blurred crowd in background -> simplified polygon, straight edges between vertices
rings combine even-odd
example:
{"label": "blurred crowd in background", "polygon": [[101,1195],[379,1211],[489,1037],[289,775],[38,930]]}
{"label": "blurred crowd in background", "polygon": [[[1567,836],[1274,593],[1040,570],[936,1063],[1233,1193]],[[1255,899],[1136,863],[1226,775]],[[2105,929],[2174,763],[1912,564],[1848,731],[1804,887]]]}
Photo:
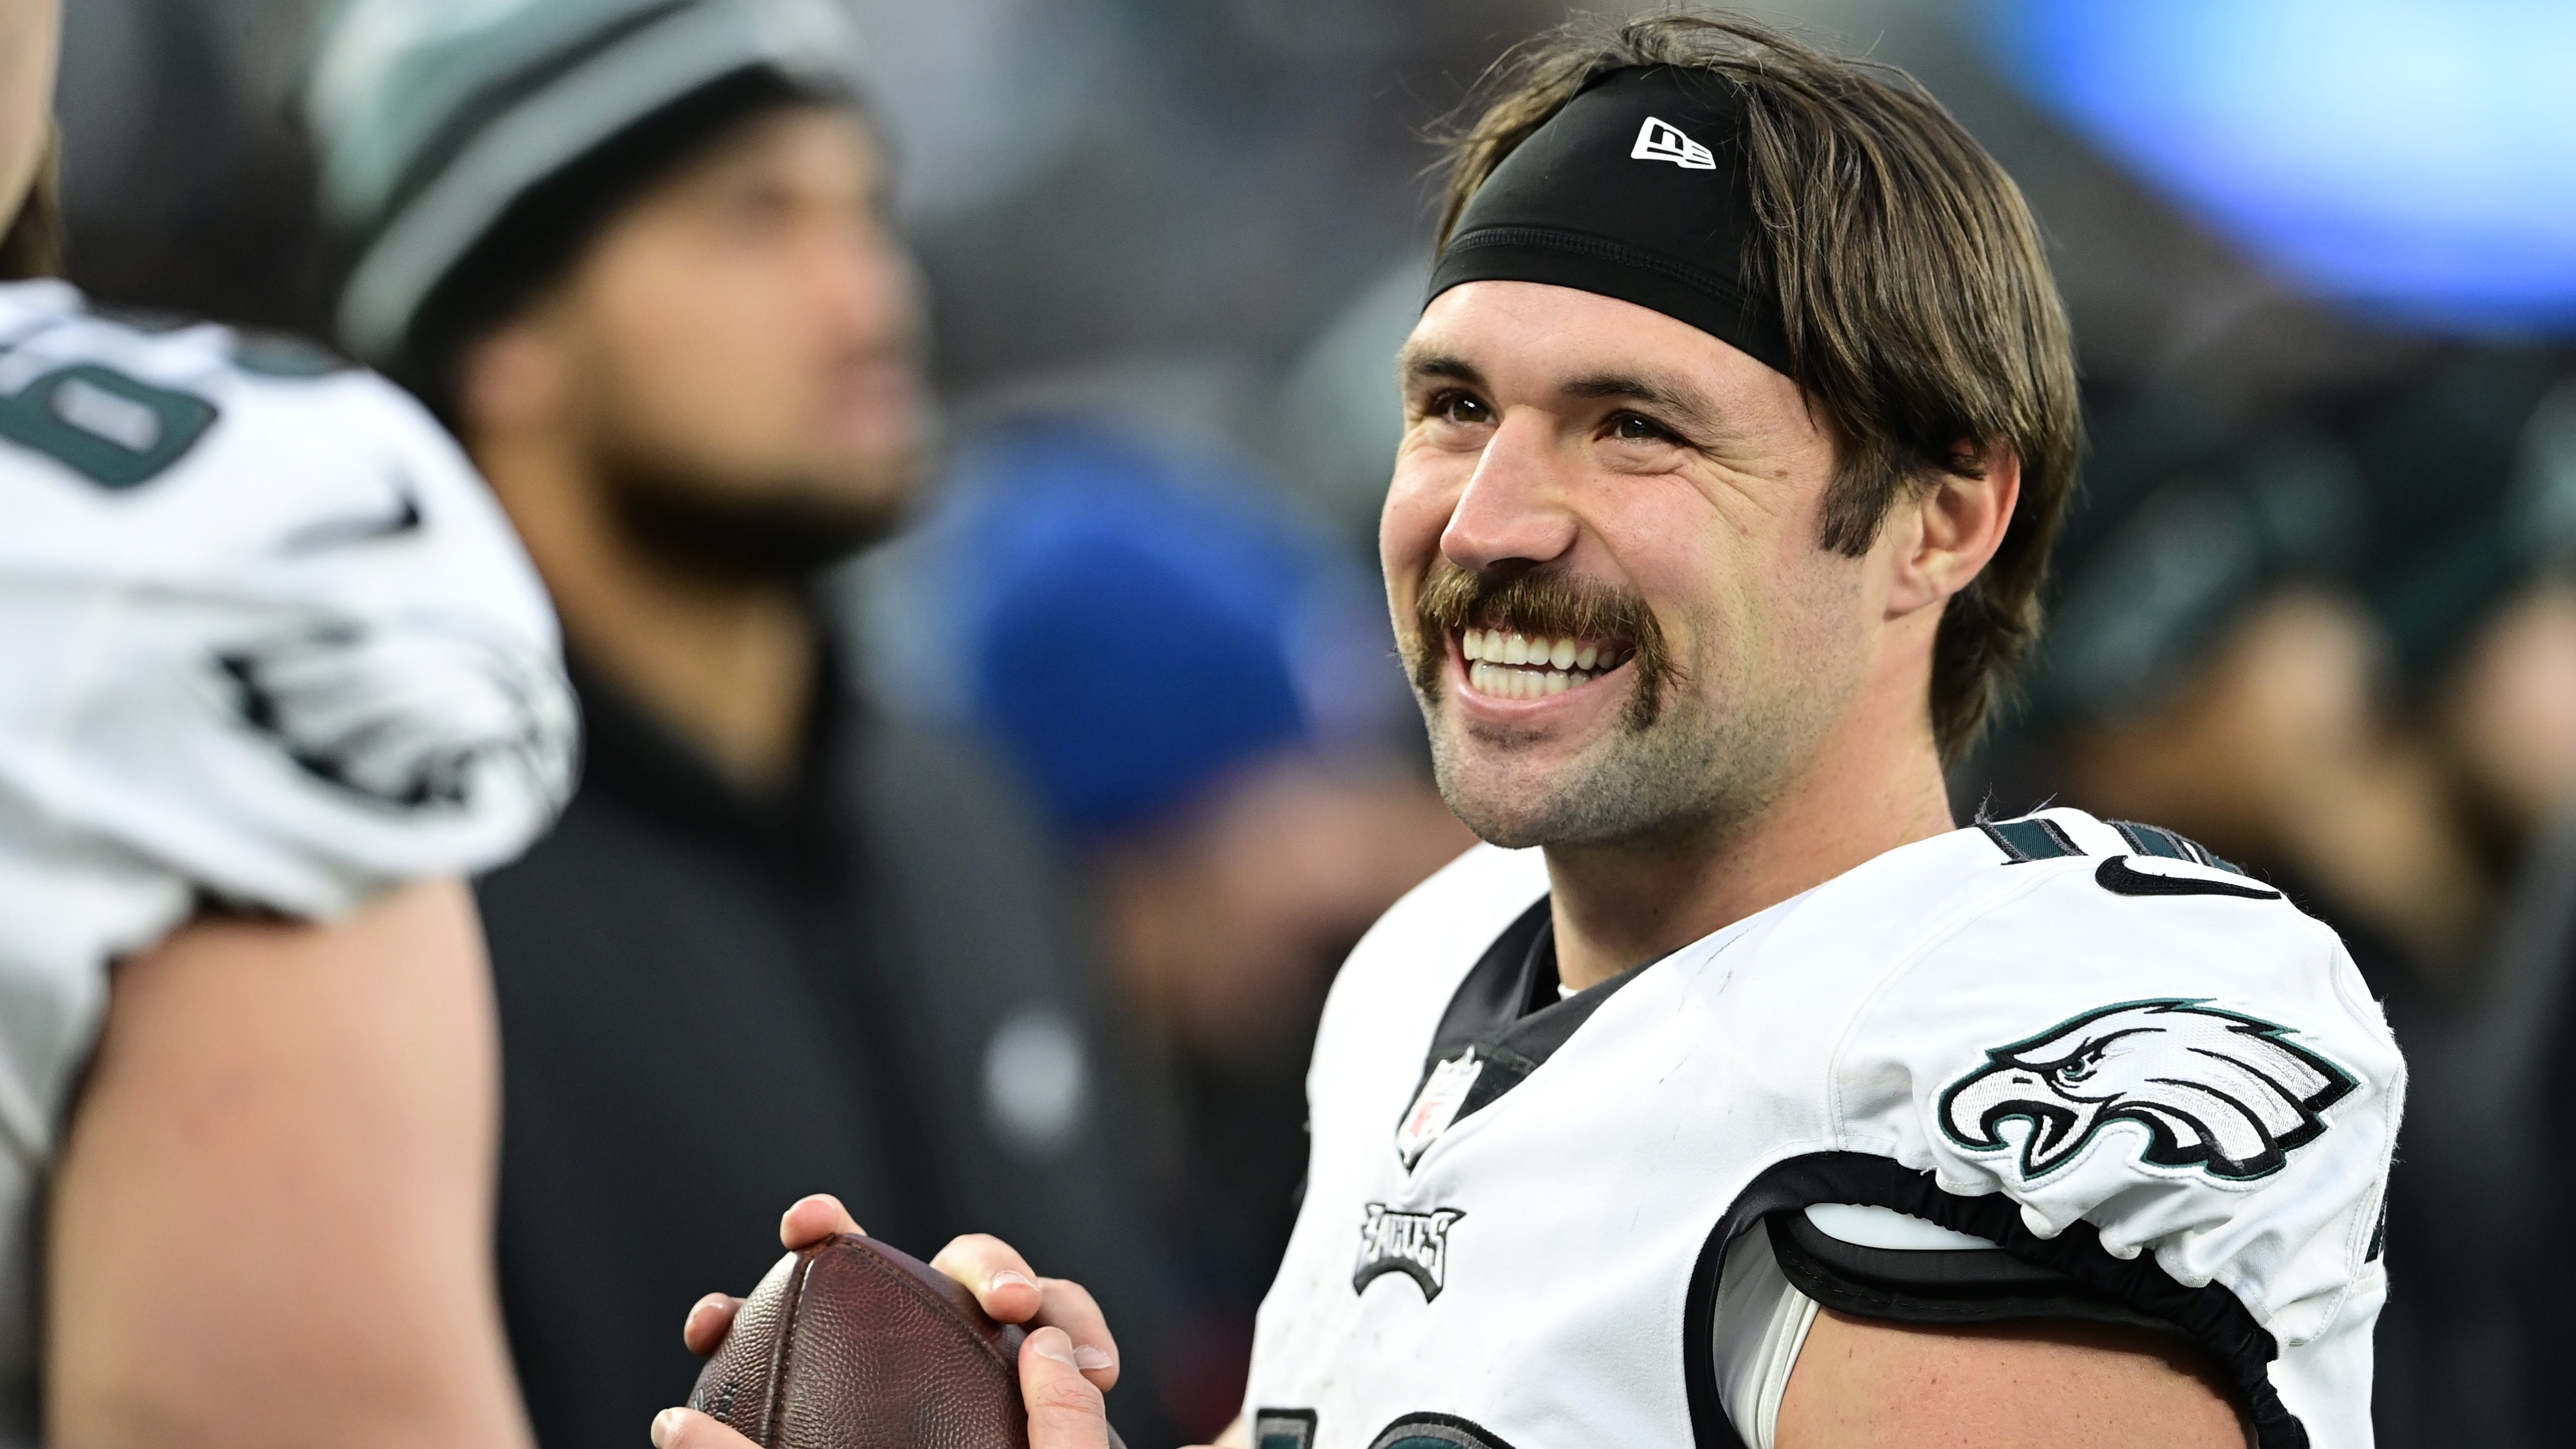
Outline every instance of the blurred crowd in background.
{"label": "blurred crowd in background", "polygon": [[[2383,1444],[2576,1442],[2576,1337],[2559,1306],[2576,1299],[2576,1074],[2576,372],[2576,101],[2553,69],[2576,51],[2576,12],[2545,4],[2295,0],[1816,0],[1750,12],[1912,71],[2000,157],[2040,214],[2075,324],[2091,415],[2087,478],[2059,557],[2052,629],[2023,701],[1953,781],[1959,812],[2011,816],[2053,800],[2175,828],[2270,880],[2341,931],[2409,1051],[2415,1078],[2386,1237],[2394,1288],[2379,1347]],[[1056,1151],[1073,1110],[1115,1114],[1144,1216],[1100,1291],[1139,1328],[1141,1422],[1206,1435],[1234,1414],[1256,1306],[1286,1237],[1301,1176],[1304,1054],[1335,962],[1391,900],[1470,842],[1436,800],[1377,590],[1373,528],[1400,422],[1389,361],[1418,309],[1432,214],[1426,137],[1506,43],[1561,18],[1553,0],[855,0],[859,75],[926,304],[938,458],[900,536],[825,580],[826,671],[876,716],[975,746],[1044,834],[1019,860],[1094,1004],[1079,1031],[1023,1015],[965,1054],[1002,1140]],[[346,242],[317,219],[318,146],[299,106],[318,0],[83,0],[69,9],[61,99],[71,276],[101,299],[331,338]],[[524,877],[488,893],[511,1057],[511,1173],[533,1133],[587,1130],[523,1120],[523,1042],[532,1031],[582,1032],[596,997],[513,986],[515,932],[558,930]],[[513,1337],[546,1443],[619,1443],[686,1383],[590,1419],[548,1376],[577,1376],[584,1323],[533,1311],[513,1296]],[[731,822],[747,859],[805,860],[795,827],[753,812]],[[594,779],[642,764],[632,733],[594,745]],[[797,788],[752,773],[709,771],[708,797]],[[757,1267],[766,1224],[745,1221],[742,1258]]]}

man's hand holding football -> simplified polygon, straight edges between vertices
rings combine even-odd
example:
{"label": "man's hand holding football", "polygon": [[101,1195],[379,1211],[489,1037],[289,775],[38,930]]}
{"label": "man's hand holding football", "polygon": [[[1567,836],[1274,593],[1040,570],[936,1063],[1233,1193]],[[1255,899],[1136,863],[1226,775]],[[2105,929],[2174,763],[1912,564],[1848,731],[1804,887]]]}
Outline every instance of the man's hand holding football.
{"label": "man's hand holding football", "polygon": [[[1030,1419],[1031,1449],[1102,1449],[1111,1442],[1102,1394],[1118,1382],[1118,1351],[1095,1299],[1076,1282],[1040,1277],[1013,1248],[991,1236],[976,1234],[957,1237],[934,1258],[931,1265],[969,1290],[987,1315],[1000,1322],[1022,1324],[1031,1329],[1019,1353],[1019,1380]],[[792,1253],[843,1233],[865,1233],[838,1198],[816,1194],[797,1201],[780,1220],[781,1245]],[[652,1432],[656,1449],[754,1449],[747,1439],[705,1414],[676,1407],[656,1416]],[[706,1356],[722,1345],[745,1299],[721,1293],[702,1298],[686,1315],[682,1336],[692,1351]]]}

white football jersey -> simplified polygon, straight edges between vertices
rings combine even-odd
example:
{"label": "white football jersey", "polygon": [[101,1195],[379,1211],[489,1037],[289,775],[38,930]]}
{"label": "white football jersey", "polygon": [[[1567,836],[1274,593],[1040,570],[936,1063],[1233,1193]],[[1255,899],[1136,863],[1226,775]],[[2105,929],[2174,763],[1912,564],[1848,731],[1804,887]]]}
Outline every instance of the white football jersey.
{"label": "white football jersey", "polygon": [[104,1015],[111,962],[155,942],[208,901],[299,918],[332,919],[402,881],[475,871],[509,859],[548,824],[568,793],[578,730],[550,607],[504,517],[459,451],[409,398],[373,375],[333,366],[318,353],[205,325],[150,331],[95,316],[69,286],[39,282],[0,286],[0,667],[0,1442],[34,1442],[33,1231],[46,1174]]}
{"label": "white football jersey", "polygon": [[[1401,901],[1357,947],[1332,990],[1309,1079],[1312,1143],[1308,1191],[1280,1274],[1260,1313],[1246,1412],[1258,1449],[1559,1449],[1768,1442],[1744,1411],[1787,1367],[1719,1361],[1804,1334],[1782,1294],[1743,1281],[1748,1232],[1768,1234],[1790,1279],[1847,1311],[1932,1322],[2021,1315],[1947,1303],[1819,1268],[1794,1241],[1813,1204],[1912,1223],[1940,1245],[1991,1243],[2041,1313],[2169,1325],[2195,1337],[2234,1383],[2264,1448],[2370,1444],[2371,1333],[2386,1288],[2377,1229],[2406,1077],[2381,1013],[2333,932],[2171,834],[2058,809],[1910,844],[1610,982],[1554,1003],[1545,873],[1539,853],[1477,849]],[[1720,1323],[1729,1309],[1780,1323]]]}

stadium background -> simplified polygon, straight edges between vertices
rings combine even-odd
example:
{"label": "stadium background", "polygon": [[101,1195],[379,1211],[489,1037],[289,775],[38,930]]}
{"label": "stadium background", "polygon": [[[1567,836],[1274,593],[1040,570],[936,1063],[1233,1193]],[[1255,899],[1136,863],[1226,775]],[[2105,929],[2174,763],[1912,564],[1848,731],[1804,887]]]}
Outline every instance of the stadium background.
{"label": "stadium background", "polygon": [[[1746,10],[1913,71],[1999,156],[2041,215],[2075,324],[2097,451],[2066,555],[2069,600],[2125,582],[2171,604],[2147,641],[2087,632],[2074,605],[2025,709],[1957,778],[1962,810],[2085,798],[2082,742],[2162,708],[2284,590],[2332,601],[2362,653],[2364,726],[2464,801],[2397,820],[2456,828],[2480,904],[2410,935],[2407,903],[2343,886],[2348,933],[2396,921],[2375,979],[2416,1059],[2420,1212],[2394,1226],[2401,1296],[2382,1347],[2385,1442],[2558,1442],[2568,1420],[2509,1408],[2559,1348],[2520,1306],[2555,1294],[2563,1263],[2498,1278],[2445,1244],[2551,1237],[2549,1189],[2512,1174],[2563,1084],[2495,1066],[2553,1057],[2563,1005],[2566,832],[2510,823],[2443,759],[2452,693],[2502,608],[2558,588],[2511,668],[2539,700],[2511,724],[2536,757],[2527,816],[2564,815],[2576,657],[2563,600],[2576,430],[2562,341],[2576,319],[2575,11],[2550,3],[2365,0],[1819,0]],[[959,447],[959,498],[992,500],[1032,477],[1151,482],[1226,505],[1148,524],[1238,579],[1256,556],[1305,582],[1252,592],[1291,638],[1324,596],[1343,624],[1330,645],[1293,649],[1303,746],[1405,754],[1400,680],[1366,636],[1373,522],[1397,425],[1385,362],[1416,310],[1434,201],[1425,138],[1501,47],[1563,13],[1543,0],[855,0],[870,45],[866,80],[896,143],[902,209],[933,297],[935,372]],[[333,262],[311,220],[312,155],[291,99],[315,0],[83,0],[69,9],[60,102],[73,277],[100,298],[324,335]],[[1011,735],[1077,845],[1204,787],[1282,742],[1257,709],[1210,689],[1155,697],[1213,722],[1156,759],[1196,761],[1182,780],[1107,778],[1093,754],[1119,730],[1026,719],[977,692],[924,622],[968,613],[979,516],[954,509],[848,579],[858,667],[895,706]],[[1234,1088],[1193,1087],[1207,1126],[1176,1133],[1204,1194],[1276,1189],[1250,1149],[1293,1105],[1297,1029],[1211,1039],[1267,1063]],[[1260,1279],[1269,1215],[1215,1250],[1208,1359],[1185,1367],[1222,1404],[1246,1283]],[[2208,734],[2175,747],[2203,781],[2259,770]],[[2257,523],[2165,529],[2181,498],[2226,501]],[[2312,878],[2321,867],[2257,828],[2275,874]],[[1027,433],[1032,416],[1097,425],[1117,441]],[[2333,800],[2381,788],[2358,777],[2314,785]],[[2402,837],[2383,858],[2442,852]]]}

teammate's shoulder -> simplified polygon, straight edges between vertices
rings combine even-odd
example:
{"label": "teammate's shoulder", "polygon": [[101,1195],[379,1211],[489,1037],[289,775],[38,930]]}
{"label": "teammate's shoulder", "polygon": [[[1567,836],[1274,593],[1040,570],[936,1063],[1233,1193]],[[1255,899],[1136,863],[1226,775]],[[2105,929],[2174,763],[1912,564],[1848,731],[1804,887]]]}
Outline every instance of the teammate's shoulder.
{"label": "teammate's shoulder", "polygon": [[209,388],[262,380],[291,382],[368,377],[362,367],[319,343],[293,334],[231,325],[182,313],[99,303],[65,282],[42,280],[0,283],[0,352],[36,365],[128,365],[157,374],[183,374]]}

